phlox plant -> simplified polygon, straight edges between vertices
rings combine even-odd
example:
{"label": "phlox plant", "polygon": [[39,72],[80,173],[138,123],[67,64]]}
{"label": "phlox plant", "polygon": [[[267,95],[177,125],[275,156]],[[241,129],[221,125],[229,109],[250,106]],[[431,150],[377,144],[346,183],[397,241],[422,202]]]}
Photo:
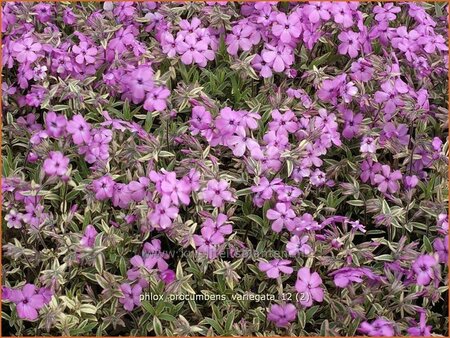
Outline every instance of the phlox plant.
{"label": "phlox plant", "polygon": [[448,335],[448,7],[446,3],[380,2],[215,2],[8,2],[2,4],[2,325],[4,335],[129,336],[351,336]]}

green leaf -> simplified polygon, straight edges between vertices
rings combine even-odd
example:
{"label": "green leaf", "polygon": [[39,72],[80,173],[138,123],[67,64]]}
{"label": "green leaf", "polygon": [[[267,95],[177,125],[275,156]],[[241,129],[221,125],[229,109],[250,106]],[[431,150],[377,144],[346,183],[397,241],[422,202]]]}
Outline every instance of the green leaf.
{"label": "green leaf", "polygon": [[252,214],[248,215],[246,215],[247,218],[254,222],[262,227],[264,226],[264,222],[262,218],[260,216]]}
{"label": "green leaf", "polygon": [[299,320],[300,328],[304,329],[304,328],[306,324],[306,317],[305,310],[304,312],[303,310],[298,312],[298,318]]}
{"label": "green leaf", "polygon": [[422,249],[425,249],[426,252],[431,253],[433,252],[433,248],[431,243],[428,237],[424,235],[423,238],[423,242]]}
{"label": "green leaf", "polygon": [[217,321],[210,318],[206,318],[201,322],[202,324],[204,323],[208,324],[214,329],[216,334],[220,335],[224,335],[224,333],[223,329],[219,323]]}
{"label": "green leaf", "polygon": [[95,314],[97,312],[97,308],[93,305],[89,304],[82,304],[80,307],[80,312],[90,314]]}
{"label": "green leaf", "polygon": [[147,132],[151,132],[150,131],[153,125],[153,116],[149,111],[146,116],[144,128]]}
{"label": "green leaf", "polygon": [[171,322],[175,321],[176,319],[175,317],[167,313],[163,313],[158,316],[161,320],[163,320]]}
{"label": "green leaf", "polygon": [[314,65],[315,66],[317,67],[318,66],[325,63],[330,56],[331,54],[331,52],[329,52],[327,53],[322,55],[318,57],[311,61],[310,65],[309,63],[309,68],[312,69]]}
{"label": "green leaf", "polygon": [[231,334],[232,327],[234,322],[235,314],[235,313],[233,310],[227,317],[227,319],[225,323],[225,334]]}
{"label": "green leaf", "polygon": [[251,189],[252,188],[247,188],[240,190],[236,192],[236,196],[239,196],[237,197],[248,195],[253,193]]}
{"label": "green leaf", "polygon": [[361,200],[351,200],[347,201],[348,204],[354,206],[360,207],[364,206],[364,202]]}
{"label": "green leaf", "polygon": [[384,255],[377,256],[376,255],[375,260],[381,261],[385,261],[390,262],[394,261],[393,257],[391,255],[387,254],[382,254]]}
{"label": "green leaf", "polygon": [[155,310],[153,306],[147,301],[142,301],[141,304],[144,309],[149,313],[152,315],[156,314],[155,313]]}
{"label": "green leaf", "polygon": [[153,327],[154,331],[158,337],[163,335],[163,331],[161,321],[157,318],[159,317],[154,316],[153,319]]}

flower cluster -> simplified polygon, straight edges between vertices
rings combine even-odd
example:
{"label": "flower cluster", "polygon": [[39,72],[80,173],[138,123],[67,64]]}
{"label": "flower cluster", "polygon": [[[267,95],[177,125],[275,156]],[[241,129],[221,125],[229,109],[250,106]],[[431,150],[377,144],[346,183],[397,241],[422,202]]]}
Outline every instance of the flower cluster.
{"label": "flower cluster", "polygon": [[448,335],[448,318],[442,311],[448,298],[448,44],[448,7],[446,3],[268,2],[108,2],[99,3],[56,3],[9,2],[2,4],[2,116],[3,304],[4,331],[7,335],[202,336],[339,336]]}

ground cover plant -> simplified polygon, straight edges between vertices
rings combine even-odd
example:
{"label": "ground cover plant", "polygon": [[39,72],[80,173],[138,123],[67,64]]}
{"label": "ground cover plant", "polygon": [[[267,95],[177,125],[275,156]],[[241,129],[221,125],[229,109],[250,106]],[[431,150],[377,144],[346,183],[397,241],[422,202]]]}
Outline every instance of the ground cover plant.
{"label": "ground cover plant", "polygon": [[2,3],[2,318],[4,335],[183,335],[200,336],[223,335],[361,335],[380,336],[448,334],[448,128],[448,47],[446,3],[263,2],[259,3],[194,2],[14,3]]}

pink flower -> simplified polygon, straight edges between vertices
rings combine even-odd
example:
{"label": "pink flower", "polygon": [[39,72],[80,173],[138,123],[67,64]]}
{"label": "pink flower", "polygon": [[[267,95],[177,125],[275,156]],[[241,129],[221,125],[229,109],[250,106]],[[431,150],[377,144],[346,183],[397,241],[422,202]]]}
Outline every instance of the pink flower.
{"label": "pink flower", "polygon": [[226,107],[222,109],[221,108],[219,116],[216,119],[215,124],[217,128],[221,135],[230,135],[234,133],[238,129],[244,129],[242,118],[242,114],[238,111],[235,111],[228,107]]}
{"label": "pink flower", "polygon": [[439,258],[439,263],[446,264],[448,264],[448,235],[446,235],[443,239],[439,238],[436,238],[433,243],[433,247]]}
{"label": "pink flower", "polygon": [[401,10],[401,8],[396,6],[395,7],[393,3],[385,3],[384,6],[378,6],[378,5],[374,7],[373,11],[376,15],[375,14],[375,19],[380,22],[385,21],[392,21],[396,19],[396,13],[399,13]]}
{"label": "pink flower", "polygon": [[331,11],[333,15],[333,18],[335,22],[344,26],[344,28],[348,28],[352,26],[354,23],[352,12],[350,8],[348,3],[342,3],[333,3],[331,7]]}
{"label": "pink flower", "polygon": [[81,41],[78,47],[77,45],[76,45],[72,47],[72,51],[76,54],[75,61],[79,64],[90,64],[95,62],[95,56],[97,53],[97,48],[93,47],[89,47],[88,43],[85,41]]}
{"label": "pink flower", "polygon": [[189,65],[195,62],[201,67],[205,67],[208,60],[214,60],[214,52],[208,49],[208,44],[203,41],[199,41],[193,36],[189,35],[182,39],[180,39],[181,36],[177,38],[177,50],[180,55],[181,53],[181,60],[183,64]]}
{"label": "pink flower", "polygon": [[37,52],[41,51],[42,45],[38,42],[34,42],[33,38],[28,37],[19,42],[15,41],[12,48],[15,53],[16,58],[19,63],[31,63],[37,60]]}
{"label": "pink flower", "polygon": [[252,138],[247,136],[245,130],[242,128],[237,128],[233,136],[230,137],[228,141],[228,145],[233,149],[233,154],[238,157],[242,157],[245,153],[246,149],[251,150],[259,146],[257,142]]}
{"label": "pink flower", "polygon": [[362,139],[361,143],[360,150],[362,153],[370,153],[374,154],[376,152],[377,146],[376,141],[374,138],[366,136],[365,135]]}
{"label": "pink flower", "polygon": [[359,34],[355,32],[351,31],[346,31],[348,32],[342,32],[338,35],[338,39],[342,42],[341,43],[338,48],[339,53],[344,55],[347,54],[351,57],[353,58],[357,57],[358,54],[360,49]]}
{"label": "pink flower", "polygon": [[326,2],[314,1],[312,1],[305,5],[304,10],[304,11],[308,18],[311,23],[317,23],[322,20],[327,21],[331,18],[329,10],[330,8],[330,3]]}
{"label": "pink flower", "polygon": [[10,209],[8,214],[5,216],[5,220],[7,223],[7,227],[9,228],[13,228],[18,229],[22,228],[23,213],[18,212],[14,209]]}
{"label": "pink flower", "polygon": [[374,72],[374,70],[371,63],[368,61],[362,58],[361,58],[356,61],[352,63],[351,68],[352,73],[351,75],[352,79],[363,82],[367,82],[371,80]]}
{"label": "pink flower", "polygon": [[163,199],[167,198],[169,201],[169,203],[173,203],[174,205],[178,206],[180,202],[186,205],[190,203],[189,195],[191,190],[189,185],[184,182],[184,181],[176,179],[176,172],[170,172],[165,175],[163,180],[161,182],[161,188],[163,195]]}
{"label": "pink flower", "polygon": [[162,50],[167,56],[171,58],[175,57],[175,56],[177,52],[177,44],[173,35],[168,32],[167,32],[161,36],[161,44]]}
{"label": "pink flower", "polygon": [[203,106],[195,106],[192,110],[192,115],[190,121],[190,129],[192,134],[195,135],[199,134],[203,131],[207,130],[209,128],[212,121],[212,117],[210,112],[206,110]]}
{"label": "pink flower", "polygon": [[141,177],[136,181],[131,181],[128,185],[128,190],[130,194],[131,199],[136,202],[140,202],[144,199],[147,194],[147,189],[149,185],[150,181],[147,177]]}
{"label": "pink flower", "polygon": [[152,91],[154,86],[153,79],[153,72],[150,66],[141,66],[133,71],[130,75],[128,84],[130,88],[131,95],[133,103],[137,104],[141,102],[145,98],[147,93]]}
{"label": "pink flower", "polygon": [[377,319],[371,323],[365,321],[361,323],[358,330],[364,334],[370,336],[394,336],[395,334],[394,328],[392,323],[382,318]]}
{"label": "pink flower", "polygon": [[22,116],[17,119],[17,124],[23,128],[24,128],[31,132],[34,131],[41,131],[42,129],[42,125],[36,122],[36,115],[32,113],[30,113],[23,117]]}
{"label": "pink flower", "polygon": [[253,45],[250,38],[254,30],[253,26],[247,25],[235,25],[232,29],[232,33],[228,34],[225,41],[227,45],[227,52],[231,55],[237,55],[239,48],[245,51],[250,50]]}
{"label": "pink flower", "polygon": [[306,255],[309,255],[312,251],[312,250],[311,246],[307,244],[308,240],[308,236],[304,236],[300,237],[296,235],[294,235],[287,244],[286,246],[286,250],[290,256],[294,256],[301,252],[302,253]]}
{"label": "pink flower", "polygon": [[113,197],[115,181],[108,175],[106,175],[102,177],[93,181],[92,184],[95,194],[95,198],[100,201],[102,201]]}
{"label": "pink flower", "polygon": [[127,278],[132,281],[137,279],[139,284],[144,287],[148,286],[148,281],[144,278],[144,274],[150,270],[155,268],[156,261],[150,257],[145,258],[145,260],[142,256],[136,255],[130,259],[130,263],[133,267],[127,271]]}
{"label": "pink flower", "polygon": [[374,95],[374,99],[376,103],[384,103],[384,110],[386,114],[390,117],[396,111],[397,107],[400,107],[404,105],[404,103],[399,94],[406,94],[409,90],[407,86],[401,79],[398,79],[393,82],[389,80],[385,82],[381,85],[381,91],[377,91]]}
{"label": "pink flower", "polygon": [[219,213],[214,221],[212,218],[208,218],[203,222],[202,227],[208,227],[213,229],[214,231],[219,233],[223,235],[228,235],[232,233],[232,226],[229,222],[227,224],[228,218],[225,214],[221,213]]}
{"label": "pink flower", "polygon": [[293,272],[293,268],[288,265],[292,264],[290,260],[288,260],[275,259],[268,262],[263,261],[259,262],[258,267],[261,271],[265,272],[268,278],[276,279],[280,276],[280,272],[287,274],[291,274]]}
{"label": "pink flower", "polygon": [[161,241],[158,239],[154,239],[150,242],[146,242],[144,245],[143,252],[142,256],[146,259],[148,266],[153,266],[151,267],[157,266],[158,270],[163,271],[168,270],[168,265],[166,259],[170,258],[170,255],[161,251]]}
{"label": "pink flower", "polygon": [[210,203],[215,207],[222,207],[226,201],[227,202],[234,201],[232,194],[228,189],[229,185],[224,179],[218,180],[213,179],[208,181],[207,186],[201,193],[201,198],[207,202]]}
{"label": "pink flower", "polygon": [[298,130],[298,126],[297,119],[294,113],[290,109],[283,114],[282,115],[278,109],[274,109],[271,114],[273,120],[269,124],[270,129],[283,134],[294,133]]}
{"label": "pink flower", "polygon": [[132,200],[128,185],[121,183],[118,183],[114,184],[113,192],[112,201],[113,206],[121,208],[127,208]]}
{"label": "pink flower", "polygon": [[90,131],[90,126],[85,120],[83,116],[78,114],[73,116],[72,120],[69,121],[66,128],[68,133],[72,135],[73,142],[77,145],[84,143],[88,144],[91,138]]}
{"label": "pink flower", "polygon": [[278,305],[276,304],[271,306],[268,314],[267,319],[272,322],[278,327],[284,327],[288,326],[291,322],[295,320],[297,315],[297,309],[293,304],[289,303],[287,304]]}
{"label": "pink flower", "polygon": [[37,292],[35,285],[31,284],[27,284],[23,286],[22,290],[11,290],[10,300],[16,304],[17,313],[19,318],[28,320],[32,321],[38,319],[38,310],[42,308],[45,304],[45,300],[43,296]]}
{"label": "pink flower", "polygon": [[57,151],[50,151],[49,155],[45,161],[44,162],[43,167],[46,174],[50,176],[63,176],[67,173],[69,161],[69,158],[64,156],[61,152]]}
{"label": "pink flower", "polygon": [[269,44],[265,44],[265,48],[262,52],[261,56],[264,61],[271,65],[271,66],[275,72],[283,72],[287,67],[291,66],[294,62],[294,57],[292,48],[286,45],[284,46],[273,46]]}
{"label": "pink flower", "polygon": [[80,245],[85,246],[83,247],[88,247],[92,248],[94,246],[95,240],[96,237],[98,233],[93,225],[89,224],[88,224],[84,232],[83,236],[80,241]]}
{"label": "pink flower", "polygon": [[148,215],[149,220],[152,225],[161,229],[167,229],[171,227],[174,219],[178,216],[178,211],[179,211],[178,207],[171,205],[169,201],[165,200],[157,204],[152,212]]}
{"label": "pink flower", "polygon": [[299,37],[302,31],[298,15],[294,12],[287,17],[285,13],[281,13],[276,16],[276,23],[272,27],[272,33],[276,36],[280,38],[283,43],[289,43],[293,40]]}
{"label": "pink flower", "polygon": [[428,254],[425,254],[418,257],[413,263],[412,268],[416,276],[417,285],[428,285],[435,276],[434,268],[438,265],[438,261],[432,256]]}
{"label": "pink flower", "polygon": [[363,119],[363,115],[361,113],[355,114],[351,111],[351,110],[347,109],[343,112],[343,117],[345,121],[345,125],[342,134],[346,139],[350,139],[354,137],[359,133],[360,127],[361,124]]}
{"label": "pink flower", "polygon": [[391,168],[387,165],[382,165],[381,170],[381,174],[376,174],[374,177],[374,182],[378,184],[378,190],[384,193],[388,191],[391,193],[395,193],[400,189],[398,181],[402,179],[402,175],[400,171],[396,170],[391,173]]}
{"label": "pink flower", "polygon": [[426,325],[426,313],[421,311],[420,316],[420,320],[418,324],[418,326],[411,327],[407,329],[407,331],[410,336],[423,337],[427,336],[431,336],[432,325]]}
{"label": "pink flower", "polygon": [[300,302],[303,306],[308,307],[312,306],[313,300],[317,302],[322,302],[324,298],[324,292],[322,286],[322,280],[317,272],[312,273],[308,267],[304,267],[299,270],[297,276],[297,280],[295,286],[296,290],[302,295]]}
{"label": "pink flower", "polygon": [[266,62],[259,54],[256,54],[254,58],[252,60],[252,65],[255,70],[259,71],[260,76],[264,78],[268,78],[272,76],[273,75],[272,71],[271,64],[270,62]]}
{"label": "pink flower", "polygon": [[162,86],[160,87],[154,87],[151,92],[148,93],[145,101],[143,107],[148,111],[163,111],[167,106],[167,99],[170,95],[170,92],[166,87]]}
{"label": "pink flower", "polygon": [[203,227],[201,230],[201,235],[194,235],[193,237],[194,243],[196,247],[197,252],[203,253],[207,255],[209,259],[213,259],[217,257],[218,251],[217,245],[224,243],[224,239],[223,234],[211,227]]}
{"label": "pink flower", "polygon": [[132,287],[128,283],[124,283],[119,287],[123,294],[123,297],[119,298],[119,302],[123,305],[125,310],[130,311],[132,311],[135,307],[136,306],[140,306],[141,304],[141,300],[140,298],[142,293],[142,289],[141,285],[137,284]]}
{"label": "pink flower", "polygon": [[58,115],[54,112],[50,111],[51,112],[48,112],[45,118],[46,130],[49,136],[52,137],[57,138],[61,137],[64,133],[66,129],[67,120],[65,116],[63,115]]}
{"label": "pink flower", "polygon": [[192,168],[191,169],[187,175],[183,176],[182,181],[189,186],[190,192],[194,191],[198,191],[200,188],[200,180],[201,174],[196,169]]}
{"label": "pink flower", "polygon": [[272,230],[278,233],[285,227],[288,229],[292,228],[293,224],[293,221],[295,217],[295,212],[291,209],[289,205],[285,203],[277,203],[274,209],[269,209],[266,215],[269,220],[275,220],[272,224]]}
{"label": "pink flower", "polygon": [[160,272],[160,277],[161,279],[166,285],[171,283],[176,279],[176,275],[174,271],[170,269],[165,270]]}

